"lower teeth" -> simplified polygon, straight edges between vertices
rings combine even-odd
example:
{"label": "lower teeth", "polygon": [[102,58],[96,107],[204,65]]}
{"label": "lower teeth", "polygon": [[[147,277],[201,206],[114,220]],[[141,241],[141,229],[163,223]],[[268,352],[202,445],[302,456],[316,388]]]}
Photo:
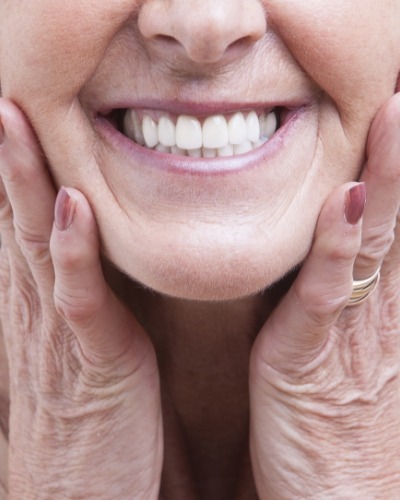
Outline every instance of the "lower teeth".
{"label": "lower teeth", "polygon": [[261,139],[255,143],[248,141],[242,144],[233,146],[229,144],[225,147],[216,149],[208,148],[200,148],[189,150],[182,149],[176,146],[171,147],[167,147],[159,143],[154,148],[145,148],[156,151],[169,154],[199,158],[207,158],[226,157],[240,155],[256,149],[266,143],[269,139],[265,138],[266,139]]}

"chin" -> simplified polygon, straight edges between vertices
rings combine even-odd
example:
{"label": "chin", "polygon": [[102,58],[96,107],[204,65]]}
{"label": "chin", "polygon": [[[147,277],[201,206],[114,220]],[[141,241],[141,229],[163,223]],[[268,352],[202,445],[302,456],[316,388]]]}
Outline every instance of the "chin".
{"label": "chin", "polygon": [[126,263],[114,262],[125,274],[145,287],[163,295],[182,299],[200,301],[228,301],[235,300],[258,294],[282,278],[304,259],[307,249],[295,255],[288,250],[279,252],[275,249],[265,253],[239,250],[233,251],[229,248],[214,248],[207,251],[187,251],[180,249],[173,252],[162,252],[143,262],[139,270],[130,268]]}

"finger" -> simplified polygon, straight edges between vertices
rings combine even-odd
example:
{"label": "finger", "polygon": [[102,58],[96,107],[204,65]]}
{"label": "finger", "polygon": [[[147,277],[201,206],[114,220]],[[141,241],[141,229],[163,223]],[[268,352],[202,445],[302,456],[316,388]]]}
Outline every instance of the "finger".
{"label": "finger", "polygon": [[[386,258],[387,262],[391,264],[387,266],[387,267],[394,270],[393,275],[396,270],[400,270],[400,210],[397,215],[396,220],[394,232],[394,241],[390,249]],[[386,272],[386,265],[384,267],[384,272]]]}
{"label": "finger", "polygon": [[352,183],[337,188],[324,205],[317,224],[315,236],[311,251],[290,290],[275,310],[263,328],[254,346],[253,353],[257,353],[258,360],[252,362],[260,368],[259,361],[265,366],[270,366],[287,373],[292,369],[301,367],[310,363],[320,354],[329,339],[330,329],[347,303],[351,293],[354,260],[359,249],[361,238],[361,218],[365,202],[365,185]]}
{"label": "finger", "polygon": [[[15,237],[35,277],[39,277],[39,281],[48,282],[48,276],[52,274],[52,269],[48,245],[52,227],[55,193],[49,173],[45,166],[42,153],[34,135],[21,111],[9,101],[0,98],[0,118],[4,131],[3,142],[0,152],[0,172],[9,202],[12,208],[15,231]],[[40,273],[35,273],[35,268],[39,269]]]}
{"label": "finger", "polygon": [[13,232],[12,219],[12,213],[10,205],[7,198],[1,178],[0,179],[0,320],[3,319],[3,323],[0,328],[4,336],[6,343],[8,340],[8,329],[4,327],[4,319],[6,315],[8,304],[9,292],[11,284],[9,260],[9,256],[4,244],[4,233],[8,231]]}
{"label": "finger", "polygon": [[[363,221],[362,244],[354,265],[354,279],[364,279],[370,277],[381,265],[393,242],[397,216],[400,205],[400,93],[391,98],[378,114],[372,125],[369,136],[367,148],[368,160],[361,179],[367,186],[367,201]],[[390,272],[400,272],[398,265],[400,256],[399,255],[394,266],[388,262]],[[397,251],[400,254],[400,245],[399,247]]]}
{"label": "finger", "polygon": [[134,357],[139,363],[150,353],[150,343],[134,317],[116,297],[105,281],[99,256],[99,247],[98,232],[92,211],[85,197],[78,190],[61,188],[56,200],[55,211],[55,222],[50,243],[51,253],[54,265],[55,276],[54,300],[58,312],[66,321],[71,329],[76,335],[85,356],[92,361],[109,363],[123,358],[125,354],[134,352]]}
{"label": "finger", "polygon": [[[20,256],[19,249],[15,248],[14,241],[15,243],[13,221],[13,215],[2,178],[0,177],[0,288],[2,300],[1,304],[2,308],[0,317],[4,318],[6,309],[5,304],[5,296],[9,295],[11,280],[10,275],[9,248],[7,248],[7,241],[12,243],[13,250],[15,249]],[[4,127],[3,127],[0,113],[0,165],[4,154],[4,150],[3,146],[4,142]],[[27,274],[29,271],[26,267]]]}
{"label": "finger", "polygon": [[[8,230],[13,226],[12,222],[13,218],[11,209],[2,178],[0,176],[0,235],[4,230]],[[2,159],[4,145],[4,137],[5,133],[1,118],[1,112],[0,115],[0,164]],[[0,167],[1,170],[1,164]]]}
{"label": "finger", "polygon": [[[13,216],[12,211],[4,186],[2,179],[0,177],[0,239],[2,234],[6,231],[13,230]],[[0,242],[1,243],[1,238]],[[1,249],[1,244],[0,246]]]}

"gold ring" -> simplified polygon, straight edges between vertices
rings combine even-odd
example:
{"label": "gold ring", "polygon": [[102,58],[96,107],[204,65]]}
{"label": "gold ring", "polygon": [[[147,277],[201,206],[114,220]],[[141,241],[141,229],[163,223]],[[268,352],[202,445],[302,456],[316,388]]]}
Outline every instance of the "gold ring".
{"label": "gold ring", "polygon": [[348,305],[352,306],[357,305],[361,303],[366,300],[369,296],[375,289],[379,281],[380,277],[380,267],[371,277],[363,280],[353,280],[353,288],[352,293],[349,300]]}

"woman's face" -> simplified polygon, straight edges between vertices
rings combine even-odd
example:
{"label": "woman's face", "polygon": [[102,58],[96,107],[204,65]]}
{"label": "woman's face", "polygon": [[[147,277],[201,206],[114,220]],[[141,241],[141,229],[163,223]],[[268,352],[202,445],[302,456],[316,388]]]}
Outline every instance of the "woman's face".
{"label": "woman's face", "polygon": [[[3,95],[18,103],[30,119],[48,159],[56,184],[77,187],[89,198],[99,224],[104,252],[115,265],[147,286],[174,296],[205,299],[229,299],[259,291],[302,261],[310,246],[316,219],[326,195],[337,185],[357,177],[364,159],[365,142],[371,120],[383,102],[394,93],[400,68],[400,0],[123,0],[0,0],[0,75]],[[228,155],[209,159],[202,156]],[[159,151],[149,148],[157,142]],[[279,122],[275,133],[274,118]]]}

